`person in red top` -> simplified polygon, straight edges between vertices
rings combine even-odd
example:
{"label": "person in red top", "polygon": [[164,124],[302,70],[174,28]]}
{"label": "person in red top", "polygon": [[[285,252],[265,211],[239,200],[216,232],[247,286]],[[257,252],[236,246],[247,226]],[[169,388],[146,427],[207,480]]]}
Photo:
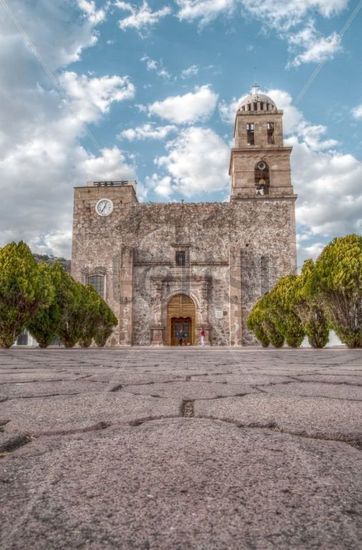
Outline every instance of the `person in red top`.
{"label": "person in red top", "polygon": [[201,328],[200,335],[200,340],[201,346],[204,346],[205,344],[205,332],[204,328]]}

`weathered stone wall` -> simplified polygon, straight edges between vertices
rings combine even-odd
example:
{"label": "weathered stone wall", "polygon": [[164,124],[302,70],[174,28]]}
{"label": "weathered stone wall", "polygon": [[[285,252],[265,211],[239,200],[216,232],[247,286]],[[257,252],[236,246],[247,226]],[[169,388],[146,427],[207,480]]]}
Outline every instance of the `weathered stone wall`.
{"label": "weathered stone wall", "polygon": [[[153,327],[165,328],[167,305],[170,296],[184,291],[192,297],[196,305],[197,325],[208,325],[212,344],[238,344],[251,342],[245,327],[246,315],[257,298],[270,287],[277,278],[295,270],[295,256],[294,197],[279,199],[264,197],[231,201],[227,203],[139,204],[131,186],[117,187],[93,187],[75,188],[72,266],[72,273],[75,278],[84,282],[91,273],[100,272],[105,274],[106,283],[105,298],[121,322],[111,339],[112,344],[126,343],[138,345],[151,343]],[[95,211],[95,204],[101,198],[110,198],[115,205],[111,216],[99,217]],[[182,268],[175,266],[175,250],[187,250],[188,265]]]}

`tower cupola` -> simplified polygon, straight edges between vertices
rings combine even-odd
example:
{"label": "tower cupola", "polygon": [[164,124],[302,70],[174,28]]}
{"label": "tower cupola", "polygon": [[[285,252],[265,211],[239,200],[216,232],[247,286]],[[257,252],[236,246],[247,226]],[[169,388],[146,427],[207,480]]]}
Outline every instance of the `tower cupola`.
{"label": "tower cupola", "polygon": [[276,104],[274,102],[270,97],[260,92],[260,88],[255,85],[252,89],[250,94],[249,94],[243,98],[238,108],[238,111],[245,112],[276,112],[277,110]]}
{"label": "tower cupola", "polygon": [[290,173],[290,156],[292,148],[284,146],[283,133],[283,112],[267,94],[261,92],[259,86],[253,86],[251,92],[242,99],[236,112],[234,132],[234,146],[231,153],[229,174],[230,173],[232,180],[231,198],[250,198],[294,196]]}

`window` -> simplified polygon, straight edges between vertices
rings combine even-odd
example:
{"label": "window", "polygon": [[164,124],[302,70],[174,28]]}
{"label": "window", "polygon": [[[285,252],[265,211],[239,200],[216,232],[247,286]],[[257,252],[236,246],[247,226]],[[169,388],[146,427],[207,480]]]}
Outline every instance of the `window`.
{"label": "window", "polygon": [[255,185],[256,195],[265,195],[269,193],[270,176],[269,172],[269,168],[267,164],[264,160],[260,160],[255,166],[254,173],[255,181]]}
{"label": "window", "polygon": [[247,126],[247,142],[249,145],[253,145],[255,144],[254,133],[254,123],[248,123]]}
{"label": "window", "polygon": [[21,333],[19,335],[16,342],[17,345],[28,345],[28,334],[26,330],[27,329],[23,329]]}
{"label": "window", "polygon": [[261,271],[261,293],[262,295],[269,291],[270,290],[269,285],[269,257],[267,256],[261,256],[261,261],[260,265]]}
{"label": "window", "polygon": [[101,297],[104,297],[104,276],[102,275],[93,275],[88,277],[88,279],[87,283],[93,287],[98,293]]}
{"label": "window", "polygon": [[273,144],[275,143],[274,138],[274,123],[270,122],[268,122],[267,125],[267,143],[269,144]]}
{"label": "window", "polygon": [[186,265],[186,255],[185,251],[176,251],[176,266],[178,266],[182,267]]}

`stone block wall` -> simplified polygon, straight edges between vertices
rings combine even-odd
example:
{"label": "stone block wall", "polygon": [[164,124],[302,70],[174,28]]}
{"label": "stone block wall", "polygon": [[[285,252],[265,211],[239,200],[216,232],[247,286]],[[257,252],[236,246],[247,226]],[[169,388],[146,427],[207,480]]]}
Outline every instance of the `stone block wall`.
{"label": "stone block wall", "polygon": [[[295,247],[294,196],[281,199],[266,198],[233,200],[228,203],[139,204],[131,186],[109,188],[78,187],[75,192],[72,263],[72,275],[84,283],[90,274],[101,271],[105,276],[105,298],[121,322],[109,342],[114,345],[127,344],[146,345],[151,343],[154,329],[166,331],[167,302],[177,291],[190,295],[196,304],[196,324],[206,326],[210,331],[210,343],[217,345],[239,345],[252,342],[245,326],[246,316],[256,299],[271,286],[276,279],[295,270],[296,252]],[[95,211],[95,203],[101,198],[111,198],[115,208],[110,216],[100,218]],[[187,264],[182,268],[175,265],[176,250],[186,250]]]}

